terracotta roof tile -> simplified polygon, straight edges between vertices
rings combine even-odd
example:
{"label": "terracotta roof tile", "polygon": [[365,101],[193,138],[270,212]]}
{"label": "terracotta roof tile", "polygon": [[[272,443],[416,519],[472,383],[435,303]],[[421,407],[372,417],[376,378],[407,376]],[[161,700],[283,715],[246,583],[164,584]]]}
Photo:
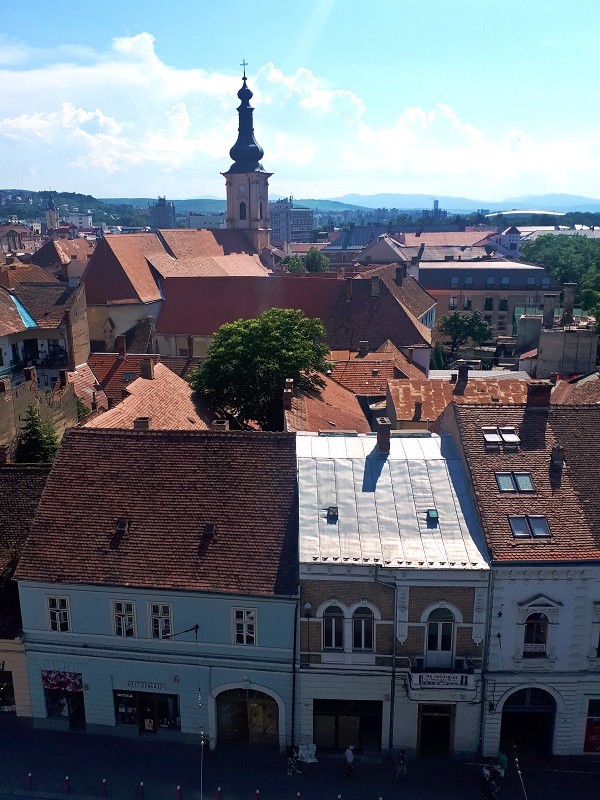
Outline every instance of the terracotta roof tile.
{"label": "terracotta roof tile", "polygon": [[26,309],[40,328],[57,328],[63,323],[64,317],[80,294],[80,287],[70,287],[61,282],[21,283],[11,292]]}
{"label": "terracotta roof tile", "polygon": [[203,359],[197,358],[175,357],[162,356],[158,354],[134,353],[127,353],[125,358],[120,358],[117,353],[107,353],[95,352],[90,354],[88,364],[100,386],[115,403],[120,402],[123,398],[123,390],[133,381],[140,377],[141,371],[141,361],[150,357],[155,363],[161,362],[177,375],[183,378],[202,363]]}
{"label": "terracotta roof tile", "polygon": [[93,401],[96,401],[98,409],[103,410],[108,410],[108,400],[106,395],[97,380],[92,370],[88,364],[77,365],[76,370],[68,373],[68,381],[74,385],[74,390],[77,397],[91,410]]}
{"label": "terracotta roof tile", "polygon": [[60,283],[56,278],[36,264],[32,263],[13,262],[13,263],[0,266],[0,284],[6,288],[13,289],[21,283],[25,282],[48,283]]}
{"label": "terracotta roof tile", "polygon": [[196,396],[189,383],[178,376],[163,364],[159,363],[154,366],[153,379],[139,377],[127,385],[128,396],[112,409],[95,417],[85,427],[104,428],[133,428],[135,419],[141,417],[150,417],[150,429],[155,430],[208,430],[215,416]]}
{"label": "terracotta roof tile", "polygon": [[9,464],[0,466],[0,577],[7,569],[14,568],[21,554],[50,470],[50,465],[42,464]]}
{"label": "terracotta roof tile", "polygon": [[[463,449],[471,474],[485,534],[494,559],[500,561],[563,561],[598,560],[600,556],[600,495],[597,482],[597,461],[600,448],[600,407],[552,405],[543,409],[528,406],[500,407],[459,405],[454,408]],[[551,534],[549,539],[514,539],[508,519],[509,514],[542,515],[547,517]],[[513,425],[522,441],[517,452],[488,452],[484,445],[482,426]],[[531,472],[535,488],[533,493],[499,493],[494,472],[520,472]],[[552,447],[559,443],[564,447],[565,461],[562,471],[551,466]]]}
{"label": "terracotta roof tile", "polygon": [[552,404],[580,405],[593,405],[600,404],[600,373],[596,371],[590,374],[586,375],[570,380],[559,381],[552,393],[551,400]]}
{"label": "terracotta roof tile", "polygon": [[427,246],[439,246],[443,247],[450,246],[473,246],[485,241],[491,235],[496,233],[496,229],[493,228],[485,230],[453,232],[434,232],[424,231],[419,234],[413,233],[406,233],[402,234],[402,238],[392,234],[392,237],[400,244],[408,246],[419,246],[424,243]]}
{"label": "terracotta roof tile", "polygon": [[27,329],[14,301],[14,299],[9,291],[0,287],[0,336],[7,336],[13,334],[22,332]]}
{"label": "terracotta roof tile", "polygon": [[436,299],[418,283],[416,279],[410,276],[404,277],[401,284],[396,283],[396,270],[397,264],[381,265],[361,272],[361,278],[369,278],[374,275],[379,275],[399,302],[412,314],[418,319],[437,303]]}
{"label": "terracotta roof tile", "polygon": [[385,360],[363,359],[354,357],[346,361],[335,361],[332,373],[333,379],[354,394],[362,396],[385,396],[389,380],[408,377],[396,366],[393,360]]}
{"label": "terracotta roof tile", "polygon": [[[295,595],[297,591],[298,529],[295,435],[286,433],[159,431],[130,431],[74,427],[66,433],[53,467],[17,572],[17,580],[79,584],[142,587],[150,589],[204,591],[252,595]],[[130,525],[120,540],[115,536],[117,519],[125,518]],[[216,525],[214,537],[205,536],[205,525]]]}
{"label": "terracotta roof tile", "polygon": [[317,432],[321,430],[348,430],[360,433],[370,433],[370,427],[360,406],[354,394],[329,378],[325,378],[325,386],[320,394],[296,391],[295,395],[292,399],[292,409],[285,412],[286,431],[304,431]]}

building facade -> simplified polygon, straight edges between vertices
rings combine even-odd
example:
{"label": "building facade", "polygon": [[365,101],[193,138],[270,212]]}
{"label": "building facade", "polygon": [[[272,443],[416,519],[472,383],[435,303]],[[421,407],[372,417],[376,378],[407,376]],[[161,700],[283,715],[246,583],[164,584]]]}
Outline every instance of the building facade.
{"label": "building facade", "polygon": [[272,229],[271,236],[272,243],[279,246],[285,243],[294,242],[312,242],[314,227],[314,211],[309,208],[294,205],[292,196],[289,199],[285,198],[269,203],[269,221]]}
{"label": "building facade", "polygon": [[176,216],[174,203],[166,201],[166,197],[159,197],[156,202],[149,204],[150,224],[150,228],[153,232],[159,229],[171,229],[175,228],[175,222]]}

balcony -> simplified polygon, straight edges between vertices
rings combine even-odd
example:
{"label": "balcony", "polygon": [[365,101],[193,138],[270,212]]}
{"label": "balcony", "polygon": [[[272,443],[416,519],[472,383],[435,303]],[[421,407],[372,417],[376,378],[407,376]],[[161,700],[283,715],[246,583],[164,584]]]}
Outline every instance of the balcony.
{"label": "balcony", "polygon": [[409,682],[411,690],[445,689],[463,691],[474,691],[476,687],[476,679],[481,670],[481,659],[470,659],[458,657],[454,659],[454,667],[436,668],[426,667],[424,663],[425,659],[421,657],[410,658]]}

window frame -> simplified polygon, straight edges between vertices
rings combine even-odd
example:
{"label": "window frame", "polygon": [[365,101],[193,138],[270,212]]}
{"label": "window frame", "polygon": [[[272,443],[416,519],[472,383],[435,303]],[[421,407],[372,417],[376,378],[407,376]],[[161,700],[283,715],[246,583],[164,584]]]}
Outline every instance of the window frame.
{"label": "window frame", "polygon": [[[352,648],[354,652],[374,652],[375,648],[375,619],[373,611],[366,606],[359,606],[354,612],[352,616]],[[360,623],[359,639],[361,643],[357,644],[357,632],[355,626],[356,621]],[[370,634],[370,646],[365,644],[365,641]],[[368,622],[369,631],[366,624]]]}
{"label": "window frame", "polygon": [[[135,601],[119,599],[119,600],[111,600],[113,628],[113,636],[120,639],[137,638],[136,616]],[[118,624],[123,625],[123,633],[118,633]],[[122,612],[117,610],[118,604],[124,607]],[[126,621],[131,616],[131,628]],[[127,610],[127,606],[131,606],[131,614]],[[130,634],[126,631],[132,630]],[[120,623],[117,621],[120,617]]]}
{"label": "window frame", "polygon": [[[72,632],[70,608],[70,598],[66,596],[47,595],[46,600],[47,618],[48,630],[57,633],[68,633]],[[59,602],[64,601],[65,605],[61,609],[57,604],[57,608],[51,608],[51,601]],[[61,615],[65,615],[66,623],[66,628],[61,630]],[[56,627],[53,627],[52,618],[52,613],[56,613]]]}
{"label": "window frame", "polygon": [[465,276],[464,279],[464,286],[465,288],[470,287],[472,288],[474,284],[474,277],[472,276]]}
{"label": "window frame", "polygon": [[453,311],[458,310],[458,297],[452,296],[449,299],[449,304],[448,306],[449,310]]}
{"label": "window frame", "polygon": [[[523,639],[523,658],[547,658],[548,654],[549,620],[548,616],[542,612],[531,612],[525,620]],[[543,641],[527,641],[528,638],[535,639],[543,639]],[[538,649],[543,646],[543,650]],[[539,634],[542,630],[542,635]]]}
{"label": "window frame", "polygon": [[[323,651],[336,652],[343,652],[345,643],[345,615],[342,607],[334,603],[332,603],[323,610],[322,619],[322,647]],[[327,629],[329,620],[335,621],[331,631],[330,640],[334,643],[328,644],[327,639],[329,633]],[[339,613],[327,613],[334,608],[339,610]],[[340,645],[336,644],[339,632]]]}
{"label": "window frame", "polygon": [[494,287],[495,285],[495,276],[486,276],[485,287],[487,288]]}
{"label": "window frame", "polygon": [[[148,602],[149,634],[150,638],[157,641],[166,640],[172,640],[173,636],[173,607],[172,603],[160,602]],[[159,636],[154,636],[154,619],[158,620],[159,626]],[[169,633],[165,636],[164,629],[164,620],[168,620]],[[168,615],[163,614],[163,608],[168,608]],[[153,613],[153,607],[157,607],[159,612]]]}
{"label": "window frame", "polygon": [[[550,539],[552,536],[548,520],[545,515],[537,514],[508,514],[508,519],[514,539]],[[531,520],[539,521],[544,520],[544,532],[536,532]],[[517,533],[516,520],[525,520],[523,528]]]}
{"label": "window frame", "polygon": [[458,288],[460,284],[460,276],[450,276],[450,288]]}
{"label": "window frame", "polygon": [[[237,606],[232,608],[232,636],[234,645],[245,646],[257,646],[257,609],[252,607],[241,607]],[[240,619],[237,618],[238,611],[242,615]],[[238,641],[238,636],[241,636],[242,641]],[[242,626],[240,631],[238,631],[238,625]]]}
{"label": "window frame", "polygon": [[[536,492],[534,480],[531,473],[526,471],[500,471],[494,473],[499,492],[503,494],[507,493],[532,494]],[[523,488],[519,481],[523,479],[526,475],[531,484],[531,488]],[[502,488],[501,481],[502,478],[510,480],[511,488]]]}
{"label": "window frame", "polygon": [[505,275],[500,277],[500,286],[503,288],[510,287],[510,276]]}

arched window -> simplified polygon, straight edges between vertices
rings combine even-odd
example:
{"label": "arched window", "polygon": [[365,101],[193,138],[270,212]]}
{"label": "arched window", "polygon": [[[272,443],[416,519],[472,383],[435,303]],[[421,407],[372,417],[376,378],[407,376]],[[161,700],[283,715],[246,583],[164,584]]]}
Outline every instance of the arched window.
{"label": "arched window", "polygon": [[353,650],[373,650],[374,632],[374,616],[372,610],[367,607],[363,606],[356,609],[353,616]]}
{"label": "arched window", "polygon": [[323,614],[323,649],[330,649],[341,650],[343,647],[344,614],[342,609],[338,606],[333,605],[328,607]]}
{"label": "arched window", "polygon": [[240,220],[246,220],[247,216],[246,202],[240,202],[239,211],[239,216]]}
{"label": "arched window", "polygon": [[547,656],[546,650],[548,629],[548,619],[546,615],[542,613],[533,613],[528,616],[525,623],[523,654],[523,658],[536,658]]}
{"label": "arched window", "polygon": [[441,607],[432,610],[427,619],[427,666],[436,667],[448,667],[452,665],[452,654],[454,621],[454,617],[449,608]]}

